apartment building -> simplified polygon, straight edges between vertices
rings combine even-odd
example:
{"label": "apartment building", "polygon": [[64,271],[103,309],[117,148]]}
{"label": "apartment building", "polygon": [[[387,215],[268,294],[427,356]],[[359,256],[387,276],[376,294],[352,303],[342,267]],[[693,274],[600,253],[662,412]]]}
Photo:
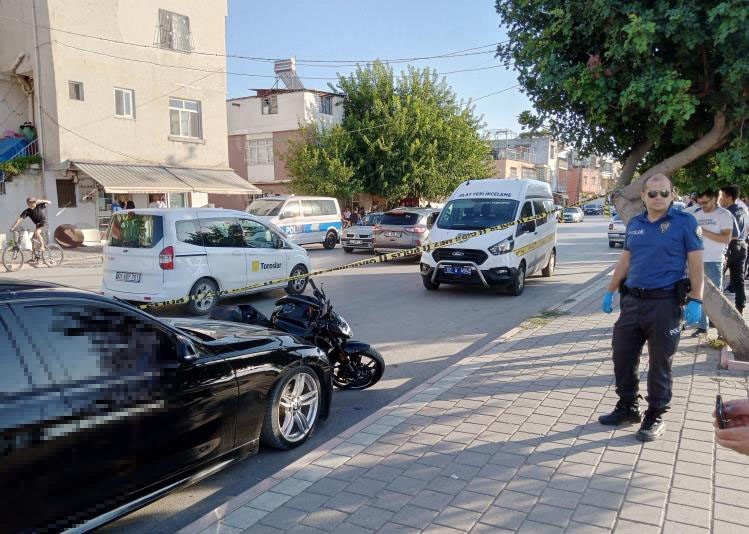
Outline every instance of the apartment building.
{"label": "apartment building", "polygon": [[228,118],[229,162],[234,170],[265,194],[288,194],[291,179],[283,160],[291,139],[300,138],[300,125],[314,123],[323,127],[340,123],[343,118],[343,95],[331,92],[306,89],[296,76],[293,59],[276,63],[275,71],[279,82],[283,81],[285,88],[255,89],[256,95],[230,99],[226,103],[226,113]]}
{"label": "apartment building", "polygon": [[494,162],[494,176],[500,178],[523,178],[536,179],[548,182],[555,191],[557,187],[558,171],[557,157],[560,150],[560,144],[550,137],[545,136],[539,137],[516,137],[501,139],[495,138],[492,143]]}
{"label": "apartment building", "polygon": [[60,224],[71,224],[82,228],[105,229],[112,214],[112,202],[132,201],[136,207],[145,207],[158,196],[170,206],[204,206],[237,195],[244,197],[260,192],[229,167],[225,105],[226,85],[225,32],[226,0],[127,0],[4,0],[0,5],[0,134],[13,135],[21,122],[30,121],[38,134],[37,142],[26,151],[38,150],[44,159],[43,170],[15,177],[0,190],[0,229],[22,209],[27,195],[51,199],[48,215],[52,232]]}

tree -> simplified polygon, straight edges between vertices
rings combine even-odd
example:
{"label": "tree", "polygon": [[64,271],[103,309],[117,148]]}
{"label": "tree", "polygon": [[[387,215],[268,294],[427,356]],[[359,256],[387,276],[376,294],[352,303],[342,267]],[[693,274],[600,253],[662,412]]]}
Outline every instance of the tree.
{"label": "tree", "polygon": [[[444,79],[440,80],[434,70],[410,68],[396,79],[391,69],[379,61],[365,67],[360,67],[348,77],[340,76],[336,90],[344,94],[344,118],[341,126],[330,130],[307,131],[303,143],[293,143],[288,156],[290,174],[294,177],[293,188],[303,192],[320,192],[325,189],[372,193],[393,202],[408,197],[437,199],[446,196],[461,182],[470,178],[484,178],[490,175],[491,152],[488,142],[480,136],[481,122],[475,117],[473,108],[458,101]],[[323,183],[332,180],[336,187]]]}
{"label": "tree", "polygon": [[[749,111],[749,4],[744,0],[594,0],[496,0],[496,8],[508,30],[508,42],[498,45],[498,56],[518,70],[520,84],[532,102],[534,111],[523,115],[524,125],[533,128],[547,127],[558,138],[585,154],[594,152],[615,155],[624,165],[614,201],[624,221],[642,209],[639,193],[643,179],[659,172],[686,183],[707,170],[710,180],[702,180],[701,184],[717,186],[749,172],[749,141],[743,132]],[[706,281],[705,310],[740,358],[749,360],[749,328],[726,300]]]}

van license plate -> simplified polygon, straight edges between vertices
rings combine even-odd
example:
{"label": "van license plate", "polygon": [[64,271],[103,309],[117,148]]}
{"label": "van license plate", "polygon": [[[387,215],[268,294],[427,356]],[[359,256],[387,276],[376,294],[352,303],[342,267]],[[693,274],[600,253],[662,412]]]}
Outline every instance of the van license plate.
{"label": "van license plate", "polygon": [[400,237],[401,233],[399,232],[386,232],[385,237],[389,237],[394,238]]}
{"label": "van license plate", "polygon": [[472,267],[468,266],[444,266],[443,269],[446,274],[457,275],[472,275]]}
{"label": "van license plate", "polygon": [[138,283],[140,282],[141,273],[123,272],[116,272],[115,277],[115,281],[121,281],[125,282]]}

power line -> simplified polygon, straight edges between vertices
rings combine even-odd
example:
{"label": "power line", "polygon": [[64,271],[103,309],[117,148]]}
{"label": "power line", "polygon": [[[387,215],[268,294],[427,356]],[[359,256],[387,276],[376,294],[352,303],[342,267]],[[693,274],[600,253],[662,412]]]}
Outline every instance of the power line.
{"label": "power line", "polygon": [[[345,59],[296,59],[296,63],[301,65],[326,64],[331,67],[344,66],[353,66],[379,61],[386,64],[458,57],[494,53],[494,50],[478,51],[485,48],[494,47],[508,41],[501,41],[480,46],[433,55],[402,58],[384,59],[373,58],[357,60]],[[43,25],[37,25],[37,27],[61,33],[97,40],[114,44],[119,44],[154,50],[164,50],[159,46],[130,42],[61,29]],[[289,58],[277,58],[199,51],[194,49],[190,53],[199,55],[237,59],[260,62],[274,62]],[[32,26],[33,24],[20,19],[0,16],[1,19]]]}
{"label": "power line", "polygon": [[[277,79],[276,75],[267,75],[226,71],[216,71],[198,67],[167,64],[153,61],[115,55],[104,52],[83,48],[60,41],[54,40],[52,43],[83,52],[104,56],[110,58],[168,68],[205,72],[212,74],[224,74],[232,76],[237,76],[257,78],[266,78]],[[443,72],[435,71],[438,75],[447,75],[466,72],[484,71],[506,66],[506,64],[485,67],[469,68]],[[339,77],[321,77],[299,76],[305,80],[337,81]]]}
{"label": "power line", "polygon": [[521,85],[517,84],[510,87],[497,91],[487,94],[477,98],[472,99],[469,101],[474,102],[499,94],[503,93],[518,87]]}

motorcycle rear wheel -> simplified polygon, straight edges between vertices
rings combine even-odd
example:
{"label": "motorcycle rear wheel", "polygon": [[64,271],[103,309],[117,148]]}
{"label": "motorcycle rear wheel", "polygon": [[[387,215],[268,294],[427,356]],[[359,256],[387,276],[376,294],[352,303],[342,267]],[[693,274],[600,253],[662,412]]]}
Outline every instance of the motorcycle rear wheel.
{"label": "motorcycle rear wheel", "polygon": [[348,354],[353,373],[345,363],[335,362],[333,369],[333,384],[340,389],[347,389],[360,390],[369,388],[378,382],[384,374],[385,366],[385,361],[381,354],[375,349],[371,347],[365,350]]}

